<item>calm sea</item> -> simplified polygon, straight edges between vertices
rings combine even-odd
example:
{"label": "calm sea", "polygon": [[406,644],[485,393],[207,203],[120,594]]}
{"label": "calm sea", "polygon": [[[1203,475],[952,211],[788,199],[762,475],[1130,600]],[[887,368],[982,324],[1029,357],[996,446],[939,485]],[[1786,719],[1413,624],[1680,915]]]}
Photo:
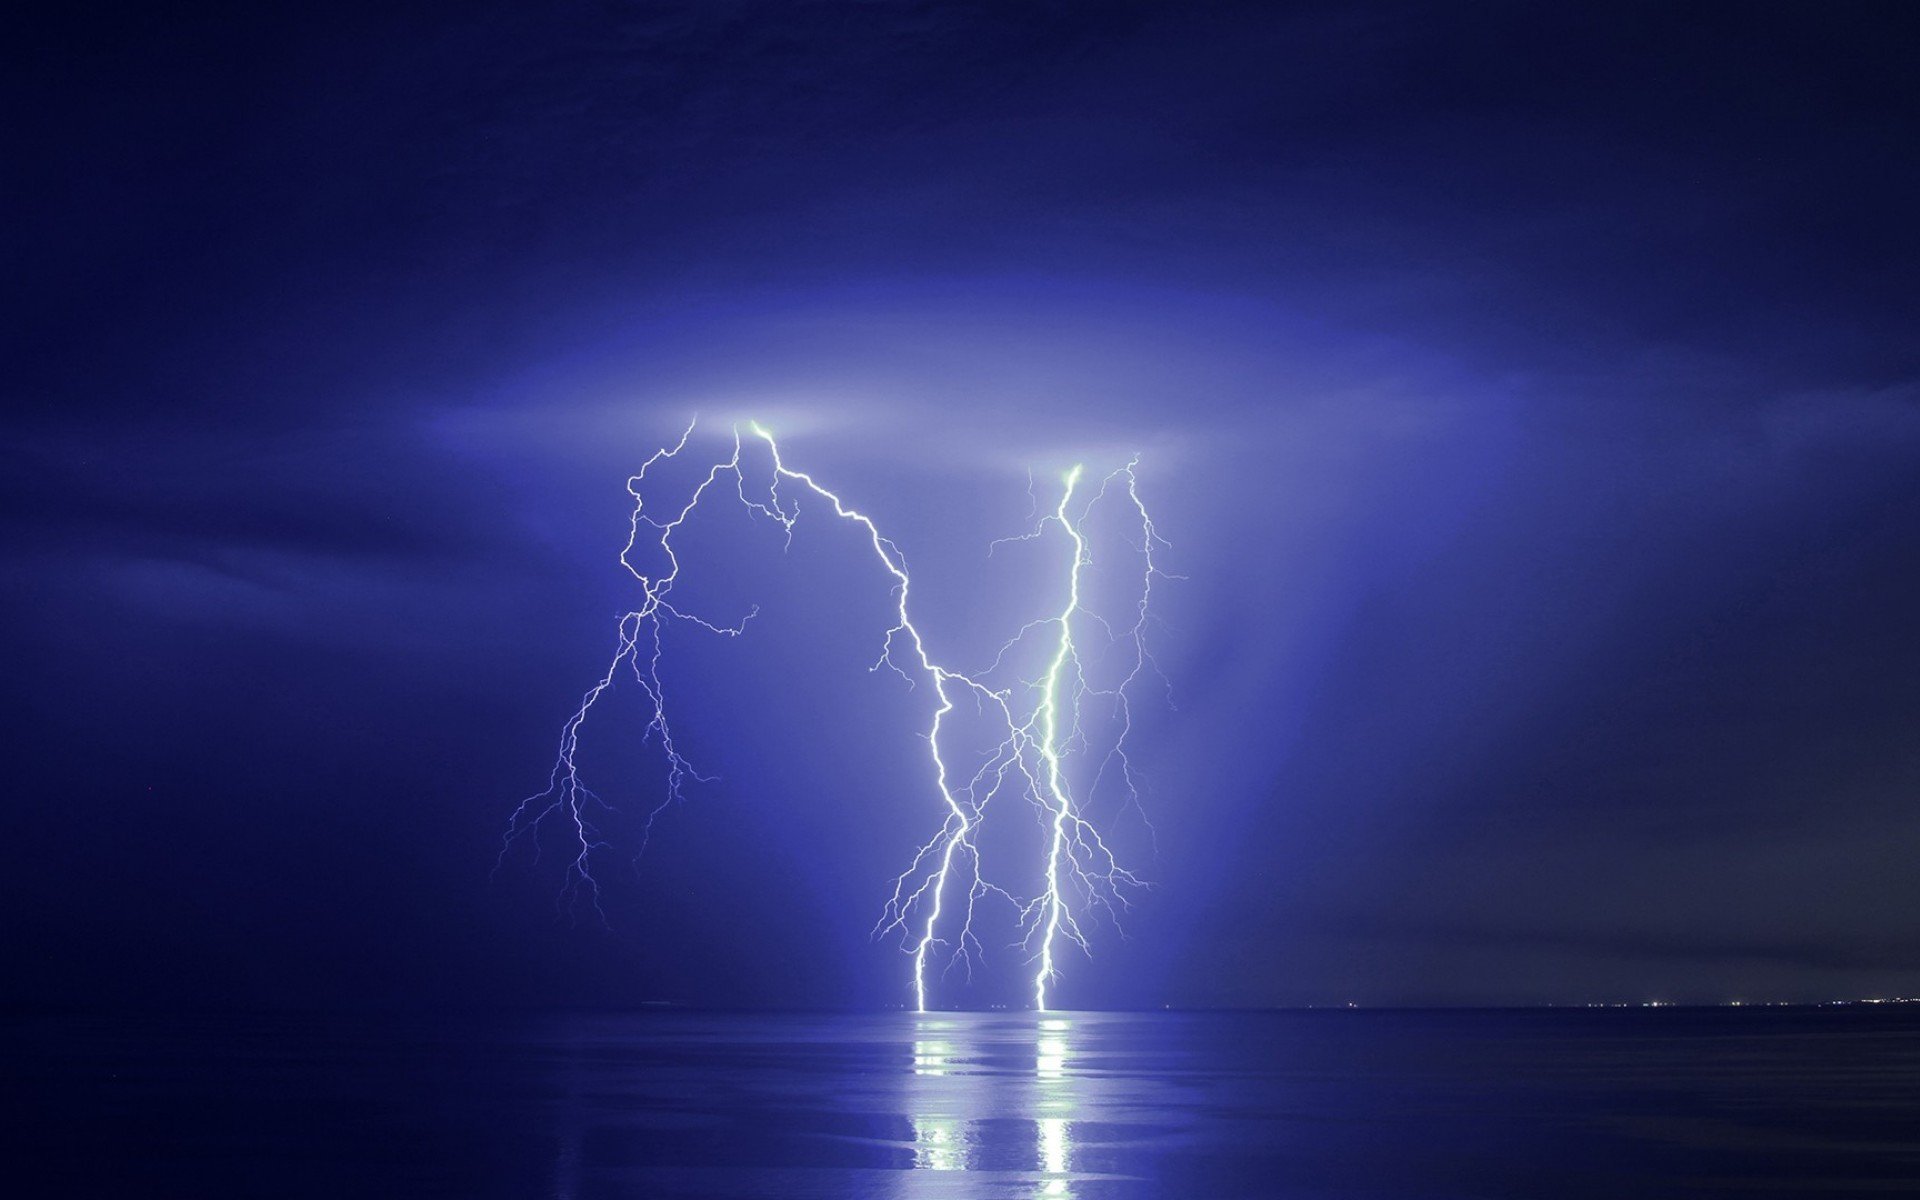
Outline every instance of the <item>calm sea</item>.
{"label": "calm sea", "polygon": [[1920,1195],[1920,1011],[1854,1008],[1834,1010],[1313,1011],[1284,1013],[741,1015],[660,1012],[493,1017],[6,1017],[0,1024],[8,1117],[7,1195],[79,1197],[870,1197],[1385,1198],[1402,1199]]}

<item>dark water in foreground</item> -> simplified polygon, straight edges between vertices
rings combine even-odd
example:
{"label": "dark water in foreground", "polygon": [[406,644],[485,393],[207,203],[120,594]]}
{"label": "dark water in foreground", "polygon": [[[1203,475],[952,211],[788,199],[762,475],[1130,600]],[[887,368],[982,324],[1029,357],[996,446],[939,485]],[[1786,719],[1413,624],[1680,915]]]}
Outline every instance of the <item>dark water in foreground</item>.
{"label": "dark water in foreground", "polygon": [[1884,1009],[1790,1010],[783,1016],[654,1013],[496,1018],[8,1018],[0,1022],[0,1052],[14,1145],[0,1190],[34,1196],[886,1197],[1431,1198],[1920,1194],[1920,1012]]}

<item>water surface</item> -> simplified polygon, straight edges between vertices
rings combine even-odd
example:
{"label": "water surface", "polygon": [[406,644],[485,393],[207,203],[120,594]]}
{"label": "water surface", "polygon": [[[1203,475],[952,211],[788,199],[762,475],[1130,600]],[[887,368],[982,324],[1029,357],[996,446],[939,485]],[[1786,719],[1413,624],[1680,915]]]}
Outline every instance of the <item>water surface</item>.
{"label": "water surface", "polygon": [[0,1055],[22,1145],[12,1194],[172,1196],[751,1197],[1058,1197],[1096,1199],[1624,1197],[1920,1194],[1920,1015],[1910,1010],[1740,1010],[1388,1012],[753,1015],[659,1012],[498,1017],[12,1017],[0,1025]]}

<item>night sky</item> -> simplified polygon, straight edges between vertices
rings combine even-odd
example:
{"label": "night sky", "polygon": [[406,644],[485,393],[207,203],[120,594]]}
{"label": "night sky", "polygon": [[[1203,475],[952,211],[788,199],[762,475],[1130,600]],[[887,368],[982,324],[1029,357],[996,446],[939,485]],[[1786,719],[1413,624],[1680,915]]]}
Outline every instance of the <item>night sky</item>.
{"label": "night sky", "polygon": [[[1157,890],[1060,985],[1066,1006],[1789,1000],[1920,992],[1920,47],[1894,5],[707,4],[473,6],[459,18],[391,5],[45,12],[7,34],[1,608],[8,707],[2,1002],[35,1005],[899,1004],[904,957],[867,937],[889,879],[934,812],[902,683],[867,671],[887,596],[830,538],[713,566],[716,605],[763,604],[765,624],[735,645],[694,644],[675,663],[690,751],[723,777],[664,818],[639,869],[609,872],[608,928],[556,914],[557,862],[494,858],[508,813],[545,780],[562,720],[603,665],[635,588],[614,559],[627,533],[626,476],[694,414],[770,421],[792,456],[873,514],[929,574],[924,622],[956,658],[977,658],[1008,582],[982,564],[1027,515],[1026,472],[1143,455],[1142,484],[1173,547],[1158,650],[1174,694],[1141,722],[1157,850],[1126,833]],[[629,817],[660,795],[632,710],[609,709],[589,769]]]}

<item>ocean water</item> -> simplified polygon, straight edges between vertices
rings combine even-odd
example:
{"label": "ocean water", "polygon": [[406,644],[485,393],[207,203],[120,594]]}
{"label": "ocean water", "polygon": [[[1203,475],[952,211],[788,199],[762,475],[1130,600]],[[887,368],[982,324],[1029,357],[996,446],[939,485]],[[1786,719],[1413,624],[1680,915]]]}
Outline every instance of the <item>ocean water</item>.
{"label": "ocean water", "polygon": [[243,1197],[1047,1198],[1426,1198],[1920,1195],[1920,1014],[1908,1008],[1828,1010],[1317,1011],[1268,1013],[747,1015],[657,1012],[489,1017],[10,1017],[0,1021],[0,1061],[10,1105],[6,1194],[25,1196]]}

